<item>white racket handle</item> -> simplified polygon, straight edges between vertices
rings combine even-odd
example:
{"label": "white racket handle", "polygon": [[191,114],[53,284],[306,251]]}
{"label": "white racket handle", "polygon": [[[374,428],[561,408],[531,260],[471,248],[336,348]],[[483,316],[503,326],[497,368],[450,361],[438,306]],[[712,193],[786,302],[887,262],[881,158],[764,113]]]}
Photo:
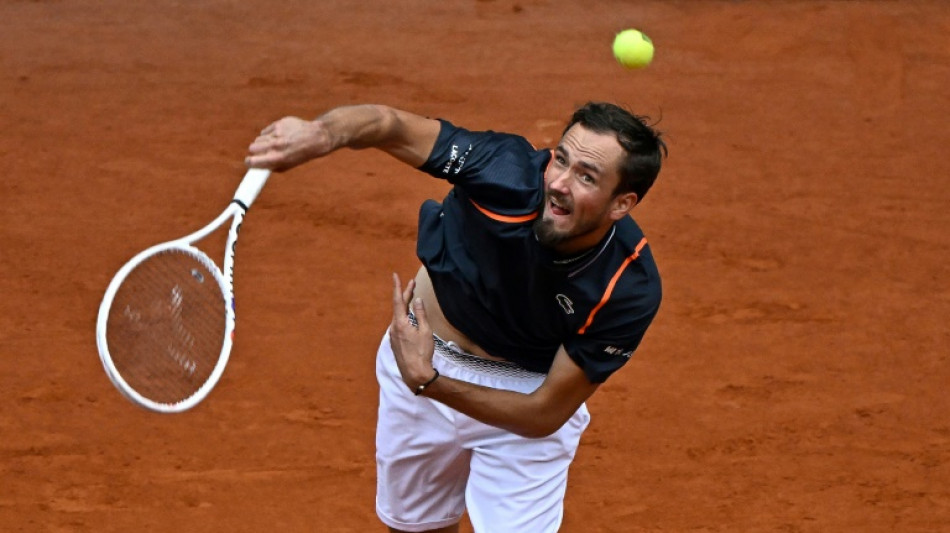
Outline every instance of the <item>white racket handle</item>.
{"label": "white racket handle", "polygon": [[250,207],[262,189],[270,175],[271,171],[266,169],[251,168],[247,172],[235,193],[233,200],[246,209]]}

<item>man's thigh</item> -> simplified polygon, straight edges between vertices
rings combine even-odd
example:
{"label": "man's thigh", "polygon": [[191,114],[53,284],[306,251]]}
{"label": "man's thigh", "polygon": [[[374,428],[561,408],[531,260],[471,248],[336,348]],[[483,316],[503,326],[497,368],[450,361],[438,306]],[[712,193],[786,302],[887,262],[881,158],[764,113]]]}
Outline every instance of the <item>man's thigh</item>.
{"label": "man's thigh", "polygon": [[413,395],[402,381],[390,350],[388,334],[381,343],[377,358],[377,376],[380,386],[380,400],[376,439],[377,485],[377,513],[384,524],[398,531],[428,531],[457,524],[464,512],[464,493],[469,471],[470,450],[464,450],[458,441],[454,421],[456,414],[453,410],[424,398]]}
{"label": "man's thigh", "polygon": [[570,465],[575,455],[579,440],[590,419],[586,406],[582,406],[565,425],[551,436],[540,439],[527,439],[513,434],[480,445],[474,449],[466,495],[468,513],[475,531],[497,533],[530,531],[534,533],[557,532],[563,519],[563,504]]}

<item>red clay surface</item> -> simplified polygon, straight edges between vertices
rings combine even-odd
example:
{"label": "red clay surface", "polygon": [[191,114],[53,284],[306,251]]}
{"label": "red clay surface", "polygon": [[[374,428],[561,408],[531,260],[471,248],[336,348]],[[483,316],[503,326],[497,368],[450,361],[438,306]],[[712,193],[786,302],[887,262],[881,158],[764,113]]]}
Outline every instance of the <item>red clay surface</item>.
{"label": "red clay surface", "polygon": [[[346,152],[272,179],[247,218],[237,259],[238,335],[230,366],[209,399],[193,411],[173,417],[150,414],[127,403],[109,383],[96,356],[94,326],[98,303],[114,271],[137,251],[200,227],[225,206],[243,172],[244,150],[260,128],[283,115],[315,116],[332,105],[382,102],[467,125],[519,132],[539,145],[551,145],[572,108],[590,98],[615,101],[662,120],[672,153],[655,189],[633,213],[647,232],[665,278],[665,305],[635,358],[589,402],[594,417],[571,474],[564,532],[717,531],[927,532],[950,530],[950,334],[950,216],[949,159],[950,5],[941,1],[610,1],[498,0],[398,1],[5,1],[0,4],[0,163],[0,406],[0,531],[379,531],[374,499],[375,346],[389,319],[390,271],[408,275],[416,268],[413,244],[417,205],[447,188],[375,152]],[[657,42],[656,62],[645,71],[624,72],[610,56],[611,35],[627,26],[639,26]]]}

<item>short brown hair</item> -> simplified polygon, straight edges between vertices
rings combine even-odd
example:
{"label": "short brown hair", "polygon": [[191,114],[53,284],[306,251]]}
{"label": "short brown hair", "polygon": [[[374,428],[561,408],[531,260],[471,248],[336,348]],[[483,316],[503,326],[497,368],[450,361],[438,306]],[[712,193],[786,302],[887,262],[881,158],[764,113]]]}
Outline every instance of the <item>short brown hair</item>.
{"label": "short brown hair", "polygon": [[614,133],[626,155],[620,165],[620,181],[613,195],[634,192],[639,203],[658,177],[663,157],[667,157],[667,148],[661,133],[648,124],[649,117],[636,115],[625,109],[614,104],[601,102],[589,102],[574,112],[564,133],[577,123],[596,133]]}

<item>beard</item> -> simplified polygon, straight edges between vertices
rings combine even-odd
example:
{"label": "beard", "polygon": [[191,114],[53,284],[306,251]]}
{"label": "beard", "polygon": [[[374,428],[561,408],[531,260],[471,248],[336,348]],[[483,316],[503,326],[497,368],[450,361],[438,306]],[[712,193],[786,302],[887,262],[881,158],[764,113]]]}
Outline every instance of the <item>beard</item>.
{"label": "beard", "polygon": [[[605,207],[604,212],[597,216],[588,216],[583,219],[574,218],[574,224],[566,229],[560,230],[556,229],[554,218],[545,218],[544,209],[532,225],[534,233],[538,241],[543,247],[556,248],[571,240],[582,238],[599,230],[606,215],[607,207]],[[566,202],[553,193],[548,193],[546,202],[553,198],[561,205],[566,205],[573,211],[574,205]]]}
{"label": "beard", "polygon": [[543,246],[552,248],[564,242],[572,236],[567,232],[559,231],[554,228],[554,221],[545,219],[542,215],[537,218],[533,224],[534,233],[539,243]]}
{"label": "beard", "polygon": [[[545,218],[543,208],[540,215],[533,223],[533,229],[538,242],[545,247],[553,248],[569,239],[572,236],[570,231],[560,231],[555,228],[554,220]],[[566,203],[563,197],[558,193],[551,191],[546,191],[545,198],[545,205],[547,205],[553,200],[561,205],[565,205]]]}
{"label": "beard", "polygon": [[543,214],[534,221],[533,226],[534,233],[539,243],[544,246],[550,248],[555,248],[564,243],[573,239],[586,236],[596,231],[599,226],[595,220],[583,221],[578,222],[572,229],[566,230],[557,230],[554,226],[554,221],[550,219],[545,219]]}

